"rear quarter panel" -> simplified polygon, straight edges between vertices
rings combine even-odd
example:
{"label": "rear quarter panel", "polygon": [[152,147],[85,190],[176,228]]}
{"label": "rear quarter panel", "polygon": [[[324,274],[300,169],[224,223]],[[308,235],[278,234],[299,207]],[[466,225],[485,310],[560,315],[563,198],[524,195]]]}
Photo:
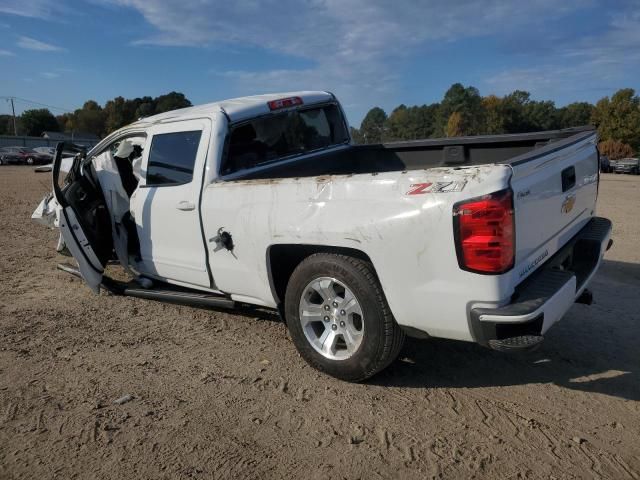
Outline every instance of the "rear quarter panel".
{"label": "rear quarter panel", "polygon": [[270,288],[266,257],[269,246],[277,244],[306,244],[353,248],[364,252],[373,263],[397,323],[423,330],[434,336],[471,340],[467,320],[468,306],[478,300],[500,301],[500,292],[507,288],[508,276],[484,276],[462,271],[458,267],[453,237],[452,206],[459,201],[506,188],[511,172],[509,166],[488,166],[451,169],[434,169],[374,174],[281,179],[214,182],[205,187],[201,204],[206,238],[214,240],[220,227],[232,234],[235,246],[233,252],[215,248],[215,242],[209,242],[211,266],[217,288],[225,292],[244,296],[259,304],[275,306],[276,301]]}

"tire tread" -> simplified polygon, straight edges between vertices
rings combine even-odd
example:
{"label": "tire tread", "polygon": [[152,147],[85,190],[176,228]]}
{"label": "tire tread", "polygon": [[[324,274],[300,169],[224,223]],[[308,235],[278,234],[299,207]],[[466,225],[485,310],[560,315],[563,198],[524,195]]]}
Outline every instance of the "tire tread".
{"label": "tire tread", "polygon": [[[341,377],[345,380],[356,382],[362,382],[389,366],[397,357],[404,343],[405,335],[403,331],[396,322],[391,312],[372,264],[368,261],[347,255],[335,253],[315,253],[305,258],[296,268],[291,276],[290,280],[296,277],[296,272],[313,262],[327,261],[333,263],[345,263],[349,264],[362,275],[373,292],[381,311],[383,322],[383,333],[380,337],[376,350],[374,362],[359,377]],[[322,364],[312,359],[306,360],[315,368],[321,371],[326,371]]]}

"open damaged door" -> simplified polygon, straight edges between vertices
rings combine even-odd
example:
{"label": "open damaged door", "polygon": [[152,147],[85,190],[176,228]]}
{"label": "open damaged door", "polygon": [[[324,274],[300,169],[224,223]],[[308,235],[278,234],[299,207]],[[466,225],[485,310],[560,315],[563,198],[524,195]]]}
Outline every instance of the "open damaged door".
{"label": "open damaged door", "polygon": [[[95,170],[90,160],[86,159],[85,152],[68,143],[58,143],[52,170],[53,194],[61,209],[59,227],[67,247],[78,263],[81,275],[92,290],[97,293],[103,278],[104,268],[113,255],[113,243],[110,218]],[[78,152],[69,171],[63,179],[61,176],[62,150],[70,150]]]}

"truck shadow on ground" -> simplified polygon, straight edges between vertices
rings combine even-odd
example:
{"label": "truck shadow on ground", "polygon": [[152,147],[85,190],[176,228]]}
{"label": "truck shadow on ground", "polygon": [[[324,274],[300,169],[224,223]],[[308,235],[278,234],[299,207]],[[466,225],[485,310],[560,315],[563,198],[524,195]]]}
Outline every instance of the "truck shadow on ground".
{"label": "truck shadow on ground", "polygon": [[575,390],[600,393],[631,400],[640,400],[640,264],[611,261],[605,261],[591,285],[595,300],[592,306],[574,305],[564,318],[549,331],[542,346],[534,352],[511,354],[496,352],[471,343],[435,339],[427,340],[408,339],[398,361],[370,381],[371,384],[409,388],[469,388],[523,385],[533,383],[549,383]]}

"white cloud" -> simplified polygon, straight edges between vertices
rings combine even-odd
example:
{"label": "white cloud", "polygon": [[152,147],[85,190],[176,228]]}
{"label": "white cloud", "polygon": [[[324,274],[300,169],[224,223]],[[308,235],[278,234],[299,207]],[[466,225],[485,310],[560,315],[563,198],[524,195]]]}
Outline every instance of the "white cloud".
{"label": "white cloud", "polygon": [[48,52],[60,52],[65,51],[65,49],[55,45],[46,43],[32,38],[24,36],[20,36],[17,44],[20,48],[37,51]]}
{"label": "white cloud", "polygon": [[59,14],[67,11],[60,0],[3,0],[0,4],[0,13],[25,17],[45,19],[52,18]]}
{"label": "white cloud", "polygon": [[14,53],[10,51],[2,49],[0,49],[0,56],[14,56]]}
{"label": "white cloud", "polygon": [[611,16],[608,21],[603,21],[601,32],[577,40],[568,45],[559,45],[552,54],[546,56],[545,61],[534,66],[523,68],[509,68],[489,75],[485,80],[485,84],[493,93],[504,94],[517,89],[530,91],[535,97],[548,98],[557,95],[572,96],[576,98],[584,97],[586,92],[597,91],[599,95],[609,94],[614,90],[622,87],[621,83],[627,82],[628,66],[640,64],[640,9],[636,11],[619,12]]}
{"label": "white cloud", "polygon": [[56,72],[42,72],[40,75],[45,78],[50,79],[54,79],[60,77],[60,74]]}
{"label": "white cloud", "polygon": [[255,47],[301,59],[312,65],[299,70],[275,68],[268,71],[229,71],[215,73],[233,79],[238,94],[305,88],[330,90],[348,101],[355,110],[394,100],[398,90],[397,73],[403,64],[418,47],[428,52],[432,44],[494,34],[538,22],[545,22],[549,11],[556,17],[585,4],[585,0],[532,0],[525,3],[500,0],[394,0],[311,0],[304,2],[296,0],[253,0],[241,1],[219,0],[102,0],[107,3],[129,7],[138,11],[157,30],[154,35],[137,39],[134,43],[138,45],[187,46],[199,47],[217,45]]}

